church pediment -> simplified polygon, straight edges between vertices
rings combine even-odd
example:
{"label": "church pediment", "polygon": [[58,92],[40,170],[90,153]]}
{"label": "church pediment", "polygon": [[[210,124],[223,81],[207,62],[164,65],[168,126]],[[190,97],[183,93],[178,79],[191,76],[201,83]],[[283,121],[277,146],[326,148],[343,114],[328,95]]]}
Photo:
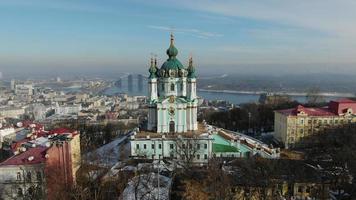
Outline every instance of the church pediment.
{"label": "church pediment", "polygon": [[161,103],[164,104],[184,104],[188,102],[185,98],[170,96],[172,97],[168,97],[162,100]]}

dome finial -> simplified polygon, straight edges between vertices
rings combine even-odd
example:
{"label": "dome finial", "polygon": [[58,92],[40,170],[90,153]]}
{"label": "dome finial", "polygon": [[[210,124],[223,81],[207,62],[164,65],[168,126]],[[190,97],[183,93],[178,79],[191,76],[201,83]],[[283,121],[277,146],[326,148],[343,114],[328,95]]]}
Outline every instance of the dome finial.
{"label": "dome finial", "polygon": [[174,45],[174,36],[172,32],[170,35],[171,39],[170,40],[170,45],[166,52],[170,59],[171,58],[175,58],[177,56],[178,52],[178,51]]}
{"label": "dome finial", "polygon": [[150,61],[151,61],[151,65],[148,71],[150,72],[150,74],[149,78],[155,78],[157,77],[156,72],[157,74],[156,60],[152,55]]}
{"label": "dome finial", "polygon": [[193,67],[193,58],[192,54],[190,54],[189,59],[189,65],[187,66],[192,67]]}
{"label": "dome finial", "polygon": [[193,59],[192,54],[190,54],[189,61],[188,70],[187,68],[188,72],[188,78],[196,78],[195,69],[195,67],[193,65]]}
{"label": "dome finial", "polygon": [[174,37],[173,32],[171,32],[170,37],[170,45],[173,46],[174,44]]}
{"label": "dome finial", "polygon": [[150,67],[151,67],[155,66],[152,64],[154,64],[153,57],[151,57],[151,63]]}

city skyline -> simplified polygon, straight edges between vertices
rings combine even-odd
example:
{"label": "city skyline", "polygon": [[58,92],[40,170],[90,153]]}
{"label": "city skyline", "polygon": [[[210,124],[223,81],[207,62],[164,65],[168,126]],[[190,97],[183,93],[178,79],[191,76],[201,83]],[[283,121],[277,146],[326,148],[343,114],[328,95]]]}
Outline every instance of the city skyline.
{"label": "city skyline", "polygon": [[3,74],[21,72],[42,73],[85,72],[89,73],[106,72],[145,72],[148,68],[149,58],[156,54],[161,65],[167,57],[163,53],[169,42],[169,33],[174,32],[176,39],[176,46],[181,50],[178,56],[186,66],[189,55],[193,55],[195,63],[201,68],[201,73],[214,73],[217,67],[224,73],[265,73],[269,74],[280,73],[334,73],[337,67],[337,73],[347,74],[356,72],[354,65],[356,59],[353,55],[356,49],[354,22],[356,17],[353,11],[356,7],[356,3],[349,0],[339,1],[278,1],[272,0],[261,2],[229,1],[178,1],[163,1],[159,0],[147,2],[141,0],[99,1],[51,1],[35,0],[23,1],[15,0],[9,1],[5,0],[0,2],[0,20],[4,29],[0,34],[1,41],[0,56],[0,68]]}

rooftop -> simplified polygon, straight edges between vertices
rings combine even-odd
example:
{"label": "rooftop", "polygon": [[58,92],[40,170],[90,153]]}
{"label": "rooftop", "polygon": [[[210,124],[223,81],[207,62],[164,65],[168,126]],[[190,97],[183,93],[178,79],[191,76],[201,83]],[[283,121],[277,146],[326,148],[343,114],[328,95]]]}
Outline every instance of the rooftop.
{"label": "rooftop", "polygon": [[65,128],[58,128],[54,129],[48,132],[49,135],[56,134],[60,135],[61,134],[74,133],[75,131]]}
{"label": "rooftop", "polygon": [[315,107],[310,107],[308,108],[301,105],[298,105],[297,107],[289,109],[279,110],[275,111],[277,112],[287,116],[296,116],[299,114],[303,115],[303,114],[311,116],[337,116],[342,115],[348,112],[348,109],[351,109],[352,114],[356,113],[356,101],[349,99],[339,99],[341,100],[336,100],[330,101],[328,106],[319,108]]}
{"label": "rooftop", "polygon": [[207,134],[208,132],[208,131],[204,125],[205,124],[199,123],[198,126],[198,130],[194,131],[189,131],[182,133],[169,133],[163,134],[155,132],[149,131],[140,131],[136,133],[135,138],[147,138],[148,135],[151,138],[161,138],[164,134],[165,138],[175,138],[179,136],[181,136],[187,138],[192,138],[196,137],[203,136],[203,134]]}
{"label": "rooftop", "polygon": [[16,155],[13,156],[4,161],[5,162],[0,163],[0,166],[13,165],[26,165],[43,163],[46,159],[46,153],[47,147],[44,147],[40,146],[38,147],[30,148],[26,151],[20,154]]}
{"label": "rooftop", "polygon": [[320,108],[310,108],[304,107],[300,105],[298,107],[289,109],[280,110],[276,111],[284,115],[291,116],[296,116],[300,113],[303,112],[307,115],[314,116],[336,116],[336,114],[330,111],[328,107]]}

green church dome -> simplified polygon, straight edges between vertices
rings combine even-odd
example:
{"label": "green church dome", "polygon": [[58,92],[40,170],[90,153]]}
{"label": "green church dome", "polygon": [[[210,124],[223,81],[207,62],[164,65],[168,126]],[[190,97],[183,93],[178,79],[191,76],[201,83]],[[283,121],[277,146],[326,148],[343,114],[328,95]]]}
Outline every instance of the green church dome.
{"label": "green church dome", "polygon": [[178,53],[178,49],[171,43],[170,47],[166,50],[167,55],[170,57],[176,57]]}
{"label": "green church dome", "polygon": [[184,67],[181,63],[176,57],[178,55],[178,51],[176,47],[174,45],[174,38],[172,34],[171,37],[171,41],[170,46],[167,50],[166,52],[169,57],[163,64],[161,67],[161,69],[167,70],[166,71],[171,69],[176,70],[183,69]]}
{"label": "green church dome", "polygon": [[165,61],[161,67],[161,69],[169,70],[170,69],[179,70],[177,69],[182,69],[184,68],[180,61],[178,59],[174,58],[170,58],[166,61]]}

